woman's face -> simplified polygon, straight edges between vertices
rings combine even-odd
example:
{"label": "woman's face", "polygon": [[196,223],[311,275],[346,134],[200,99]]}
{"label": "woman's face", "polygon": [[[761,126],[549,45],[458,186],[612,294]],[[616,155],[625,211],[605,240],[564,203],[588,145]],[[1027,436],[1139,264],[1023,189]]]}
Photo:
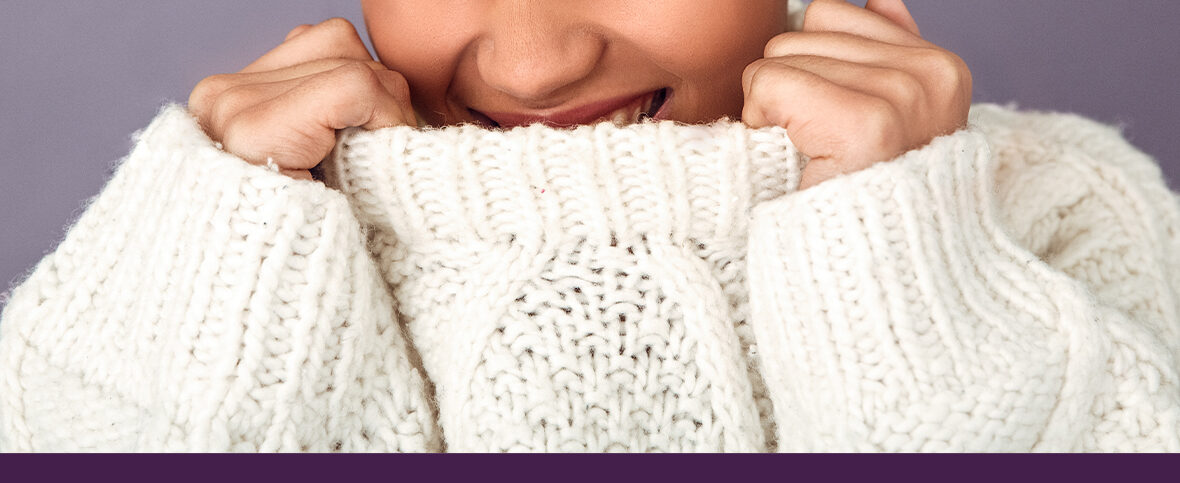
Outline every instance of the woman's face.
{"label": "woman's face", "polygon": [[699,123],[740,115],[743,102],[741,75],[747,64],[761,57],[766,42],[787,27],[787,0],[362,0],[366,23],[381,62],[408,78],[415,108],[429,124],[437,126],[469,122],[505,127],[540,122],[563,126],[612,119],[626,124],[646,115],[689,123]]}

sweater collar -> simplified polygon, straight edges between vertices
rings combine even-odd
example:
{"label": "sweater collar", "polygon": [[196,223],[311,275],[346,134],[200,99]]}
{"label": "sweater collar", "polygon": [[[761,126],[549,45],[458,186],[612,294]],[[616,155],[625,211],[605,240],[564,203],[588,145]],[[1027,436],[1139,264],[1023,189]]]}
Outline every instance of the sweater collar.
{"label": "sweater collar", "polygon": [[346,194],[360,221],[371,229],[384,232],[413,247],[456,242],[509,243],[539,245],[575,235],[608,243],[618,239],[669,238],[675,243],[744,236],[750,211],[755,204],[796,190],[803,161],[781,128],[751,129],[740,123],[725,121],[707,125],[684,125],[671,122],[650,122],[620,127],[607,123],[561,130],[539,125],[507,130],[489,130],[469,125],[435,129],[403,127],[369,131],[354,129],[346,132],[325,167],[326,183]]}

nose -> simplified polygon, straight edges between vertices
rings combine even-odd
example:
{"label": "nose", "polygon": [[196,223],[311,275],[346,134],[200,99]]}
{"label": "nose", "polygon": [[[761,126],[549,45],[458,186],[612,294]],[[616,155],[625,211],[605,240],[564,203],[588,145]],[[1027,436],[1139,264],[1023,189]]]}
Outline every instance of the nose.
{"label": "nose", "polygon": [[563,88],[573,85],[592,74],[605,51],[605,39],[557,5],[567,2],[501,1],[488,14],[485,35],[477,49],[477,66],[483,81],[493,88],[524,102],[542,103],[560,93]]}

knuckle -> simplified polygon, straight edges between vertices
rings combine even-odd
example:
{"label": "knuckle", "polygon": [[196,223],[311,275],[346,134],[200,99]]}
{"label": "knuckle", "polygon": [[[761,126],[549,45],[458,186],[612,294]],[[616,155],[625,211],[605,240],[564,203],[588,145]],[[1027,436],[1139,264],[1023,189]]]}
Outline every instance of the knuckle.
{"label": "knuckle", "polygon": [[949,51],[940,49],[929,49],[922,55],[921,62],[926,78],[925,85],[931,88],[933,96],[938,103],[948,105],[964,103],[970,104],[973,80],[969,67],[961,57]]}
{"label": "knuckle", "polygon": [[764,57],[781,57],[789,54],[791,45],[796,38],[797,32],[787,32],[779,34],[772,38],[766,45],[764,51]]}
{"label": "knuckle", "polygon": [[387,69],[377,63],[357,61],[344,64],[329,72],[329,76],[321,84],[324,88],[339,89],[343,88],[350,91],[352,96],[359,96],[366,102],[376,103],[383,99],[391,97],[397,101],[408,103],[410,99],[410,88],[407,80],[401,74]]}
{"label": "knuckle", "polygon": [[864,102],[858,113],[857,122],[864,144],[877,151],[887,151],[895,149],[900,143],[898,127],[899,123],[899,115],[896,107],[884,99],[876,98],[870,98]]}
{"label": "knuckle", "polygon": [[791,89],[786,88],[785,82],[799,81],[792,74],[792,68],[779,62],[767,61],[750,67],[750,86],[743,112],[743,118],[748,110],[755,110],[763,120],[770,124],[777,125],[784,125],[789,114],[790,98]]}
{"label": "knuckle", "polygon": [[914,76],[904,71],[890,69],[886,71],[886,79],[884,80],[891,89],[893,95],[899,105],[904,106],[911,109],[915,109],[922,105],[926,95],[925,90],[920,80]]}
{"label": "knuckle", "polygon": [[759,59],[747,65],[743,71],[742,77],[743,81],[743,85],[748,94],[753,84],[753,80],[758,72],[766,61],[765,59]]}
{"label": "knuckle", "polygon": [[359,36],[355,27],[348,19],[340,17],[334,17],[324,21],[318,25],[319,28],[326,31],[331,35],[335,37],[354,37]]}
{"label": "knuckle", "polygon": [[209,120],[210,126],[216,132],[223,132],[230,126],[235,115],[243,110],[251,104],[254,96],[253,92],[244,86],[234,86],[225,90],[214,100],[209,113]]}
{"label": "knuckle", "polygon": [[973,87],[973,76],[969,66],[963,58],[950,52],[951,59],[954,69],[954,76],[955,83],[959,88],[959,93],[964,94],[969,103]]}
{"label": "knuckle", "polygon": [[961,57],[949,51],[938,49],[926,49],[922,55],[922,64],[925,70],[939,83],[957,85],[969,77],[969,70]]}
{"label": "knuckle", "polygon": [[408,102],[411,96],[411,90],[407,79],[399,73],[391,70],[382,70],[385,81],[385,87],[394,98],[399,101]]}
{"label": "knuckle", "polygon": [[782,77],[783,71],[787,69],[783,64],[766,59],[762,59],[751,64],[747,67],[745,75],[748,76],[750,91],[759,90],[769,83],[773,83],[777,79]]}
{"label": "knuckle", "polygon": [[203,78],[198,82],[190,94],[188,102],[191,109],[206,110],[219,94],[234,85],[229,74],[219,74]]}
{"label": "knuckle", "polygon": [[355,26],[346,19],[337,17],[326,20],[316,27],[320,30],[319,44],[329,52],[333,52],[337,57],[354,57],[361,56],[368,57],[368,52]]}

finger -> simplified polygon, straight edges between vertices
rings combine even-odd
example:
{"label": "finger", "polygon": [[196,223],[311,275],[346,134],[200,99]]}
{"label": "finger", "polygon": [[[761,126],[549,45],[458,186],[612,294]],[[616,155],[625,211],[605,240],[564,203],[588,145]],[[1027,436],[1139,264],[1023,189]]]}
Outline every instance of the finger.
{"label": "finger", "polygon": [[296,27],[289,32],[283,41],[288,41],[304,32],[313,26],[310,24],[303,24]]}
{"label": "finger", "polygon": [[250,73],[274,70],[307,62],[318,59],[341,58],[365,61],[373,60],[355,28],[349,21],[339,18],[333,18],[311,27],[298,35],[294,36],[258,59],[239,72]]}
{"label": "finger", "polygon": [[841,32],[893,44],[907,46],[927,46],[930,45],[919,36],[887,18],[873,11],[853,5],[842,0],[814,0],[806,10],[802,32]]}
{"label": "finger", "polygon": [[[800,191],[842,174],[858,171],[882,159],[873,156],[877,147],[900,141],[890,134],[900,132],[880,123],[881,118],[871,115],[859,117],[856,105],[876,106],[876,113],[892,109],[897,112],[906,112],[911,119],[928,119],[930,109],[925,100],[924,90],[918,80],[903,71],[847,62],[823,57],[792,56],[765,60],[776,65],[778,81],[761,90],[785,90],[783,86],[811,74],[814,84],[805,91],[817,96],[830,95],[840,96],[838,103],[812,98],[801,103],[798,94],[789,99],[772,95],[747,100],[747,105],[774,103],[791,107],[793,112],[806,112],[813,117],[800,120],[775,108],[753,109],[754,122],[785,127],[801,152],[818,153],[810,159],[801,174]],[[801,132],[811,127],[810,120],[821,117],[839,128],[858,132],[855,143]],[[774,113],[759,121],[758,111]]]}
{"label": "finger", "polygon": [[[932,45],[928,47],[907,47],[877,41],[840,32],[788,32],[775,37],[766,46],[766,59],[778,59],[792,57],[822,57],[870,67],[882,68],[907,74],[917,80],[934,95],[935,103],[954,101],[946,99],[944,95],[957,95],[970,100],[971,88],[970,70],[960,57],[950,52]],[[905,87],[905,85],[885,82],[887,87]],[[841,73],[833,71],[830,75],[840,77]]]}
{"label": "finger", "polygon": [[790,56],[764,60],[767,62],[779,63],[803,71],[811,73],[837,85],[888,101],[897,109],[915,119],[930,119],[927,89],[919,78],[903,70],[851,62],[831,58],[814,56]]}
{"label": "finger", "polygon": [[365,61],[343,58],[325,58],[268,71],[248,73],[229,74],[234,80],[235,84],[245,84],[277,82],[311,76],[336,69],[347,64],[363,64],[375,71],[388,70],[383,64],[371,60]]}
{"label": "finger", "polygon": [[208,103],[197,105],[190,102],[190,110],[197,118],[201,125],[206,127],[216,137],[223,133],[226,123],[239,113],[256,105],[270,101],[296,87],[301,82],[298,78],[286,81],[266,83],[242,84],[227,89],[220,93],[215,99]]}
{"label": "finger", "polygon": [[741,120],[753,128],[777,126],[790,130],[797,118],[790,111],[805,113],[826,111],[828,107],[838,104],[851,96],[865,95],[839,85],[820,76],[791,66],[785,63],[765,59],[752,63],[743,74],[745,101]]}
{"label": "finger", "polygon": [[391,96],[397,109],[400,114],[395,117],[376,120],[360,127],[371,130],[402,125],[418,126],[417,115],[412,106],[410,89],[407,81],[403,75],[387,69],[375,71],[386,92]]}
{"label": "finger", "polygon": [[868,0],[865,8],[889,20],[905,29],[916,36],[921,37],[920,30],[912,15],[909,11],[903,0]]}
{"label": "finger", "polygon": [[[784,127],[800,152],[807,153],[811,159],[807,169],[841,173],[856,171],[884,159],[875,159],[882,147],[896,143],[899,132],[893,123],[895,108],[884,99],[842,86],[819,75],[779,62],[763,60],[751,64],[744,76],[749,78],[742,118],[743,122],[754,128],[774,126]],[[843,133],[855,132],[856,142],[832,136],[830,132]]]}
{"label": "finger", "polygon": [[285,175],[298,180],[314,181],[314,178],[309,170],[302,170],[280,169],[280,172]]}
{"label": "finger", "polygon": [[269,159],[283,169],[310,169],[319,163],[334,147],[336,130],[357,126],[369,129],[412,124],[412,118],[407,118],[408,90],[392,92],[394,73],[382,74],[355,63],[307,79],[295,88],[269,101],[249,108],[226,121],[222,141],[225,149],[254,164],[267,164]]}
{"label": "finger", "polygon": [[[276,70],[254,73],[223,74],[208,77],[199,82],[190,95],[188,106],[191,112],[206,126],[217,126],[217,118],[225,114],[233,114],[242,108],[269,100],[301,83],[308,78],[340,67],[344,65],[361,62],[349,59],[321,59]],[[362,63],[375,71],[389,70],[383,65],[374,61]]]}
{"label": "finger", "polygon": [[788,32],[776,36],[767,43],[764,53],[766,59],[793,56],[808,56],[825,57],[853,63],[884,67],[916,68],[921,66],[908,64],[925,56],[911,55],[932,49],[899,46],[841,32]]}

